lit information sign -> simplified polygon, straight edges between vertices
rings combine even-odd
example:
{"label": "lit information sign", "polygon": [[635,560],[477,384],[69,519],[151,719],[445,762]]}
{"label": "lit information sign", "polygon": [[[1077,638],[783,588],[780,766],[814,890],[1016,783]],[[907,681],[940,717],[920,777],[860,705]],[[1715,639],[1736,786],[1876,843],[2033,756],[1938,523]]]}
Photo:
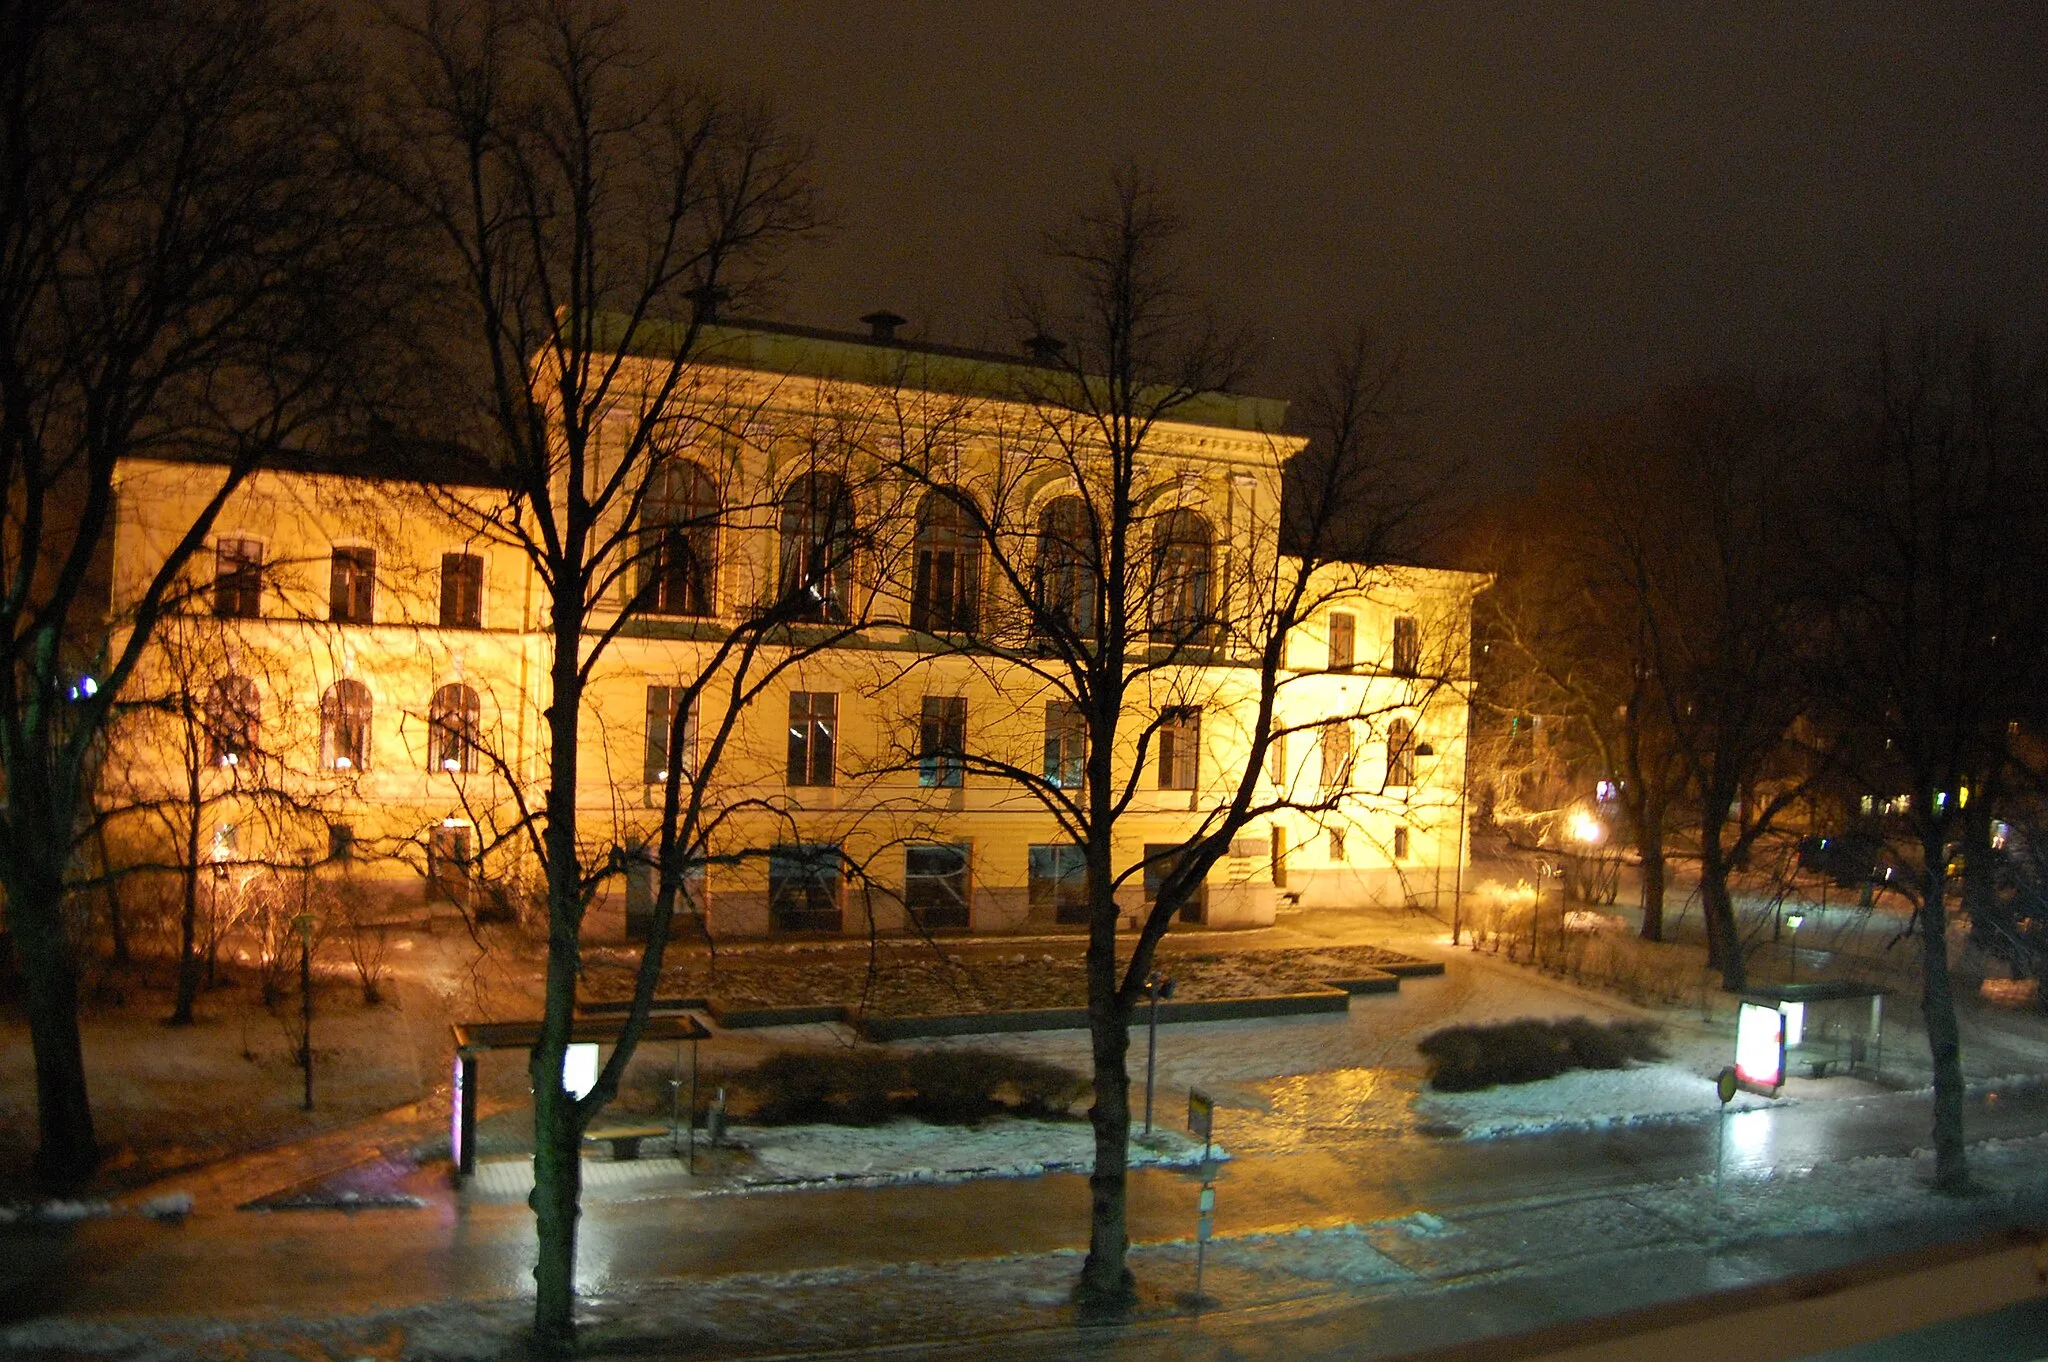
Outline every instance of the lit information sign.
{"label": "lit information sign", "polygon": [[1739,1009],[1736,1048],[1736,1075],[1741,1087],[1775,1097],[1784,1080],[1786,1038],[1786,1017],[1777,1008],[1744,1001]]}

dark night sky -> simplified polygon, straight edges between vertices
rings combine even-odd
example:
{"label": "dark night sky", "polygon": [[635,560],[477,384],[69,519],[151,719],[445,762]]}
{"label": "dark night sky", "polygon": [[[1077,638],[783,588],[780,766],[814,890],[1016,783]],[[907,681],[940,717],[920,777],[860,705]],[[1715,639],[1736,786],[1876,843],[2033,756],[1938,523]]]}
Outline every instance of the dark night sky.
{"label": "dark night sky", "polygon": [[932,339],[1012,348],[1001,310],[1005,268],[1029,261],[1038,231],[1102,189],[1110,165],[1134,157],[1172,188],[1192,229],[1188,247],[1217,298],[1270,336],[1260,388],[1285,395],[1315,338],[1364,317],[1411,339],[1423,361],[1426,437],[1491,469],[1519,470],[1566,414],[1621,404],[1654,384],[1727,363],[1808,361],[1861,344],[1882,319],[2004,325],[2048,316],[2048,10],[2034,3],[1512,4],[1018,4],[640,0],[635,16],[685,67],[724,75],[766,93],[817,148],[819,181],[841,220],[836,237],[791,258],[783,319],[852,329],[860,312],[888,305]]}

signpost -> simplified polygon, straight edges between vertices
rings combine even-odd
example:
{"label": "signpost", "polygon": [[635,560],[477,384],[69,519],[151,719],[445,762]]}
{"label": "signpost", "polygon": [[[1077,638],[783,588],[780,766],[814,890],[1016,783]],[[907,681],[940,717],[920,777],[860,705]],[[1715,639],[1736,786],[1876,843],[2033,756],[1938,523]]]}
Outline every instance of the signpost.
{"label": "signpost", "polygon": [[1217,1168],[1213,1155],[1213,1097],[1197,1088],[1191,1088],[1189,1095],[1188,1130],[1204,1139],[1204,1151],[1200,1169],[1203,1180],[1198,1199],[1197,1255],[1195,1282],[1192,1296],[1186,1303],[1198,1313],[1205,1302],[1202,1290],[1206,1245],[1212,1234],[1215,1193],[1213,1182]]}
{"label": "signpost", "polygon": [[1739,1080],[1735,1066],[1727,1066],[1722,1069],[1717,1077],[1716,1085],[1720,1106],[1717,1130],[1716,1184],[1718,1193],[1722,1185],[1725,1153],[1726,1126],[1728,1106],[1739,1089]]}

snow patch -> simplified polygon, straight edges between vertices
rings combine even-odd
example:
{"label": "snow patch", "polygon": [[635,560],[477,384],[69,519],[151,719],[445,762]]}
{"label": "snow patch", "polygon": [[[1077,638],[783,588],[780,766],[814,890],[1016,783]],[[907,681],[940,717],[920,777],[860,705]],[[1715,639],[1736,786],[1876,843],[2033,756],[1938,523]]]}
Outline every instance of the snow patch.
{"label": "snow patch", "polygon": [[[1591,1129],[1663,1122],[1713,1119],[1721,1110],[1714,1080],[1668,1065],[1633,1065],[1621,1070],[1578,1070],[1534,1083],[1500,1086],[1475,1092],[1447,1093],[1424,1090],[1415,1100],[1415,1112],[1432,1125],[1458,1127],[1466,1139],[1489,1139],[1568,1129]],[[1770,1105],[1787,1106],[1793,1099],[1772,1100],[1743,1092],[1727,1105],[1734,1112]]]}
{"label": "snow patch", "polygon": [[[740,1189],[795,1189],[827,1185],[877,1185],[912,1182],[945,1182],[994,1177],[1019,1178],[1054,1172],[1087,1171],[1094,1163],[1093,1129],[1085,1123],[998,1119],[977,1127],[939,1126],[905,1119],[872,1128],[819,1125],[736,1128],[730,1139],[755,1154],[755,1167],[735,1176]],[[1131,1167],[1189,1167],[1201,1162],[1203,1145],[1181,1134],[1156,1127],[1150,1135],[1135,1135],[1128,1148]],[[1218,1147],[1213,1157],[1229,1157]]]}

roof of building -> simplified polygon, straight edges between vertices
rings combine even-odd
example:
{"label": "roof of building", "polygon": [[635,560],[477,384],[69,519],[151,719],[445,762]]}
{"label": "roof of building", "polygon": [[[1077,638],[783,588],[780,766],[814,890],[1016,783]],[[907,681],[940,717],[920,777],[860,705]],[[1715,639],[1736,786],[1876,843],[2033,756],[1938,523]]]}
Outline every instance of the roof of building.
{"label": "roof of building", "polygon": [[[699,325],[694,356],[699,361],[761,372],[1008,400],[1029,400],[1037,394],[1057,399],[1060,386],[1073,382],[1067,367],[1028,356],[752,319],[720,319]],[[1176,406],[1168,419],[1180,423],[1278,434],[1283,429],[1288,403],[1284,399],[1205,391]],[[686,339],[687,324],[677,321],[643,321],[626,352],[649,357],[668,357]],[[624,318],[608,318],[597,334],[606,344],[626,333]]]}

